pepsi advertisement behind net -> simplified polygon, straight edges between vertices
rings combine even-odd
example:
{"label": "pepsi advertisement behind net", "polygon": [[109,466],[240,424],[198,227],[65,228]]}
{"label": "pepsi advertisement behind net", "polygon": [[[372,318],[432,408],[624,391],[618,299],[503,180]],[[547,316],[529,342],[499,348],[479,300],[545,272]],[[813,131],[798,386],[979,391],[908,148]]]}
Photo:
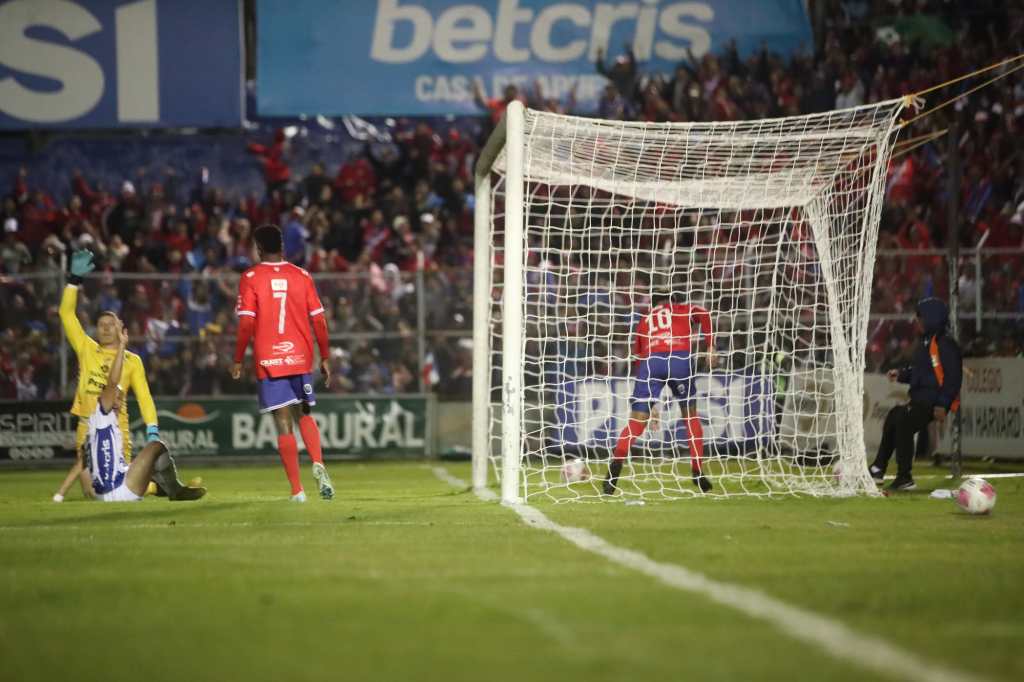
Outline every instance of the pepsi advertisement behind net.
{"label": "pepsi advertisement behind net", "polygon": [[803,0],[654,0],[593,2],[538,0],[366,0],[358,3],[329,0],[306,0],[298,10],[293,2],[282,0],[257,0],[258,47],[258,110],[262,116],[291,116],[303,114],[423,115],[480,113],[473,94],[478,85],[486,98],[499,98],[508,84],[531,90],[539,83],[545,98],[567,101],[574,96],[577,112],[593,111],[607,81],[594,67],[600,50],[608,64],[631,45],[641,73],[672,73],[679,61],[721,51],[734,39],[741,58],[765,47],[782,55],[812,48],[812,35]]}

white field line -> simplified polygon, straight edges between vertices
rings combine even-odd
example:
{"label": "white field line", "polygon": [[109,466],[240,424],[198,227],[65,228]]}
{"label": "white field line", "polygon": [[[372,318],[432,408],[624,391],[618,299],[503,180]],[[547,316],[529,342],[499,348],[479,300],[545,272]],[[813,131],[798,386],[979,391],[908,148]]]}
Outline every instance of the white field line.
{"label": "white field line", "polygon": [[[986,479],[1024,477],[1024,472],[1017,472],[1013,473],[990,473],[972,474],[964,473],[959,477],[964,479],[976,477]],[[947,474],[945,475],[931,474],[914,476],[915,479],[935,479],[950,480],[954,476]],[[884,479],[889,480],[895,479],[896,475],[887,475]]]}
{"label": "white field line", "polygon": [[[635,570],[672,587],[699,595],[749,616],[769,623],[793,637],[816,646],[834,658],[848,662],[890,678],[928,682],[973,682],[985,679],[974,675],[935,665],[874,636],[859,634],[837,620],[791,605],[751,588],[715,580],[679,565],[654,561],[642,553],[613,545],[585,529],[560,525],[552,521],[537,509],[525,504],[509,505],[528,526],[552,532],[580,548],[603,557],[614,563]],[[434,475],[454,487],[467,488],[467,483],[453,476],[441,467],[433,467]],[[476,491],[480,499],[492,501],[498,498],[494,491],[486,490]]]}

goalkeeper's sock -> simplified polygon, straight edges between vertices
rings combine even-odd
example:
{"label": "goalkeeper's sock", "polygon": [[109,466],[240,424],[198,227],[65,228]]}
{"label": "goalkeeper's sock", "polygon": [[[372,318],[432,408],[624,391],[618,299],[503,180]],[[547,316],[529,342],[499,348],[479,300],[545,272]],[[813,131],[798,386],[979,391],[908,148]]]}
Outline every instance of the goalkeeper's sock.
{"label": "goalkeeper's sock", "polygon": [[322,450],[320,433],[317,424],[311,415],[305,415],[299,421],[299,427],[302,438],[308,453],[313,463],[322,463]]}
{"label": "goalkeeper's sock", "polygon": [[291,493],[293,496],[303,491],[300,478],[297,443],[294,434],[288,434],[278,436],[278,446],[279,454],[291,487]]}
{"label": "goalkeeper's sock", "polygon": [[621,433],[614,451],[614,457],[617,459],[624,459],[629,452],[635,439],[644,431],[646,424],[638,420],[631,418],[627,426],[623,429]]}
{"label": "goalkeeper's sock", "polygon": [[697,415],[686,417],[686,424],[688,435],[688,442],[690,450],[691,464],[691,470],[694,475],[698,476],[702,474],[703,440],[703,433],[701,421]]}

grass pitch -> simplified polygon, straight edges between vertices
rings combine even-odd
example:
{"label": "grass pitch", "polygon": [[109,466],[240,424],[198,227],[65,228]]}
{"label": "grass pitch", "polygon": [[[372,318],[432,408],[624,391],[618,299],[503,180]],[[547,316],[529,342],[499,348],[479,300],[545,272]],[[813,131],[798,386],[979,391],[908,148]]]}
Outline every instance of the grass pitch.
{"label": "grass pitch", "polygon": [[[421,464],[332,464],[338,499],[291,505],[280,467],[194,469],[183,462],[184,476],[202,475],[211,494],[198,504],[174,503],[152,498],[133,505],[86,503],[74,492],[62,506],[48,501],[62,472],[0,472],[0,680],[516,680],[541,680],[810,679],[857,680],[885,678],[831,657],[775,628],[577,549],[556,535],[528,527],[509,509],[451,488]],[[834,618],[862,633],[876,635],[934,664],[992,679],[1024,680],[1024,478],[993,479],[1000,498],[991,518],[960,514],[951,502],[928,499],[927,488],[951,486],[919,466],[915,473],[926,490],[890,499],[766,499],[690,500],[630,506],[619,504],[536,504],[555,522],[587,529],[611,542]],[[444,465],[451,474],[468,480],[469,465]],[[314,488],[306,465],[307,493]]]}

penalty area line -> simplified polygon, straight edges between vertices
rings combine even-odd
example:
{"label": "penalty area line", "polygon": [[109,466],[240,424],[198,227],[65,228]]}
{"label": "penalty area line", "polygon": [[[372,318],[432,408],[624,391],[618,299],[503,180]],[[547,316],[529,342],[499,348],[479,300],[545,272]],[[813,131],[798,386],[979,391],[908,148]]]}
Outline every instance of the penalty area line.
{"label": "penalty area line", "polygon": [[[528,526],[554,533],[583,550],[596,554],[616,564],[635,570],[674,588],[699,595],[751,617],[769,623],[796,639],[812,644],[834,658],[871,670],[885,677],[924,682],[981,682],[985,678],[933,664],[880,638],[856,632],[839,621],[787,603],[754,589],[713,579],[680,565],[656,561],[637,551],[613,545],[586,529],[561,525],[551,520],[539,510],[526,504],[509,505]],[[454,487],[465,489],[469,485],[442,467],[431,467],[436,477]],[[494,501],[499,498],[494,491],[484,489],[474,491],[481,500]]]}

